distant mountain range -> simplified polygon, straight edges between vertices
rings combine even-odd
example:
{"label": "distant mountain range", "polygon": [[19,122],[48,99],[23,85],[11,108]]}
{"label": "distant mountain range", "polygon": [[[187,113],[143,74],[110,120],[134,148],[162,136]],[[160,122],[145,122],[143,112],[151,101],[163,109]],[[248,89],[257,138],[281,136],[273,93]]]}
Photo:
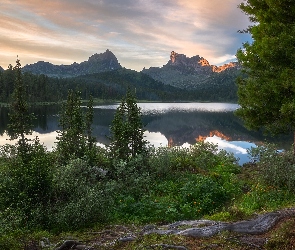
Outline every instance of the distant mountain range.
{"label": "distant mountain range", "polygon": [[0,71],[4,71],[4,70],[0,65]]}
{"label": "distant mountain range", "polygon": [[79,63],[74,62],[73,64],[69,65],[54,65],[48,62],[40,61],[36,63],[24,66],[23,68],[23,72],[30,72],[38,75],[42,74],[46,75],[50,77],[62,77],[60,78],[72,77],[89,74],[98,73],[120,69],[123,67],[119,63],[116,57],[110,50],[106,50],[104,53],[91,55],[88,60],[83,62]]}
{"label": "distant mountain range", "polygon": [[[144,68],[141,72],[149,76],[155,80],[165,84],[184,89],[194,89],[203,88],[207,84],[219,84],[226,79],[226,80],[233,81],[240,72],[240,67],[237,62],[233,62],[219,66],[212,65],[204,58],[197,55],[190,58],[183,54],[179,54],[173,51],[171,51],[170,60],[162,67],[151,67],[147,69]],[[51,77],[66,78],[97,73],[108,72],[114,71],[122,68],[116,57],[110,50],[107,50],[103,53],[92,55],[88,60],[80,63],[74,63],[70,65],[54,65],[48,62],[40,61],[36,63],[24,66],[23,69],[24,72],[30,72],[38,75],[43,74]]]}

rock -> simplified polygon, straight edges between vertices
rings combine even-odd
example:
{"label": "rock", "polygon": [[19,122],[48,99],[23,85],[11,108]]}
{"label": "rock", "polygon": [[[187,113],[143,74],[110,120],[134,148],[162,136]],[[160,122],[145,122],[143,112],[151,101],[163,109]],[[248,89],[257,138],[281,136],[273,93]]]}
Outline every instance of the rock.
{"label": "rock", "polygon": [[218,223],[216,224],[211,226],[207,226],[198,228],[191,228],[184,230],[181,231],[176,234],[180,235],[194,237],[209,237],[213,236],[218,233],[219,233],[224,230],[227,230],[227,224],[225,223]]}
{"label": "rock", "polygon": [[[249,234],[255,235],[264,233],[268,231],[278,223],[281,219],[295,215],[295,209],[289,209],[285,210],[259,215],[255,218],[251,220],[248,220],[231,223],[211,221],[212,220],[202,220],[186,221],[182,221],[167,225],[162,227],[158,229],[153,229],[144,233],[145,235],[154,233],[164,235],[173,234],[194,237],[210,237],[215,235],[223,231],[230,231],[238,233]],[[185,229],[179,229],[179,227],[188,227]]]}
{"label": "rock", "polygon": [[82,243],[78,242],[80,241],[72,240],[66,240],[61,246],[55,249],[56,250],[68,250],[72,249],[77,250],[90,250],[94,248],[87,246]]}
{"label": "rock", "polygon": [[142,230],[144,232],[145,231],[149,231],[157,228],[156,225],[150,224],[149,225],[145,225]]}
{"label": "rock", "polygon": [[127,236],[125,237],[119,238],[118,241],[122,242],[126,242],[135,241],[136,239],[136,237],[131,236]]}
{"label": "rock", "polygon": [[179,221],[169,225],[168,226],[169,229],[173,229],[177,228],[181,226],[185,226],[188,227],[188,226],[192,227],[211,226],[219,223],[214,221],[208,220],[194,220],[190,221],[184,220],[186,221]]}
{"label": "rock", "polygon": [[284,215],[281,213],[277,212],[273,212],[273,213],[264,214],[259,216],[255,219],[247,221],[243,221],[234,223],[227,226],[227,230],[239,233],[256,234],[261,234],[266,232],[272,228]]}
{"label": "rock", "polygon": [[152,248],[160,249],[158,248],[161,247],[163,249],[170,249],[183,250],[187,250],[187,248],[183,246],[168,245],[166,244],[158,244],[150,246]]}

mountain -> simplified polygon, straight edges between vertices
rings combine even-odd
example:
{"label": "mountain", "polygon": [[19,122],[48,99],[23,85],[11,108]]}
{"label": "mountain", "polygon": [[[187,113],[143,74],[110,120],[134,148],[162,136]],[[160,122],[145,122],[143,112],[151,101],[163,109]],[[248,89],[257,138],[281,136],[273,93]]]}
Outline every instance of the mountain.
{"label": "mountain", "polygon": [[59,77],[63,78],[89,74],[98,73],[120,69],[123,67],[119,63],[116,57],[110,50],[107,50],[103,53],[93,55],[86,61],[79,63],[74,62],[73,64],[69,65],[54,65],[48,62],[40,61],[36,63],[24,66],[22,70],[25,72],[30,72],[37,75],[43,74],[52,77]]}
{"label": "mountain", "polygon": [[[164,101],[200,101],[237,102],[237,87],[235,82],[237,77],[241,75],[240,66],[236,63],[230,63],[219,67],[212,65],[204,58],[197,55],[190,58],[182,54],[178,54],[173,51],[170,56],[170,60],[162,67],[152,67],[148,69],[144,69],[140,72],[127,69],[122,67],[114,54],[107,49],[104,53],[91,55],[88,60],[80,63],[74,63],[70,65],[54,65],[48,62],[39,62],[24,66],[22,71],[26,72],[26,83],[29,87],[32,102],[41,102],[45,101],[52,102],[63,100],[67,97],[68,89],[79,89],[82,94],[82,98],[86,99],[91,95],[96,98],[117,100],[122,98],[129,86],[136,91],[137,98],[141,100]],[[10,91],[5,90],[10,86],[8,82],[0,83],[0,97],[5,101],[9,100],[9,95]],[[4,75],[10,72],[3,71]]]}
{"label": "mountain", "polygon": [[226,78],[231,75],[235,75],[240,72],[240,67],[237,62],[233,62],[219,66],[212,65],[204,58],[197,55],[190,58],[183,54],[179,54],[173,51],[172,51],[170,56],[170,60],[162,67],[151,67],[148,69],[144,68],[141,72],[146,74],[156,80],[176,87],[188,89],[199,89],[202,85],[215,83],[218,84],[222,79]]}
{"label": "mountain", "polygon": [[5,70],[0,66],[0,72]]}

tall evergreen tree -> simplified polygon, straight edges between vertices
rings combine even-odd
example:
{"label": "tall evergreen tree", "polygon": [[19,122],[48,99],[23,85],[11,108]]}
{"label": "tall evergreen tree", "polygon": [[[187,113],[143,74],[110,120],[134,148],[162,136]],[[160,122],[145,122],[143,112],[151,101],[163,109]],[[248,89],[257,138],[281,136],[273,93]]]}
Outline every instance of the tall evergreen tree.
{"label": "tall evergreen tree", "polygon": [[131,92],[129,88],[126,95],[122,100],[122,101],[115,114],[112,124],[110,128],[112,134],[110,147],[114,157],[123,160],[127,160],[137,155],[145,152],[147,143],[144,139],[144,130],[143,125],[141,119],[141,113],[140,109],[137,105],[135,97]]}
{"label": "tall evergreen tree", "polygon": [[246,79],[238,79],[238,94],[240,107],[237,111],[236,114],[244,119],[246,126],[251,129],[258,129],[262,128],[265,132],[269,132],[274,134],[291,131],[295,131],[295,62],[294,58],[295,54],[295,5],[293,0],[247,0],[238,7],[249,17],[253,24],[247,30],[252,36],[253,42],[244,44],[242,49],[238,50],[237,57],[249,77]]}
{"label": "tall evergreen tree", "polygon": [[67,101],[63,106],[60,114],[59,125],[61,129],[58,133],[57,140],[57,149],[59,157],[62,162],[66,162],[72,158],[81,158],[87,156],[87,152],[95,146],[95,138],[91,134],[92,132],[91,127],[93,119],[93,102],[91,98],[86,115],[83,114],[81,106],[81,102],[80,93],[76,91],[69,90]]}
{"label": "tall evergreen tree", "polygon": [[27,93],[26,87],[24,84],[22,76],[20,60],[17,58],[16,65],[13,69],[14,74],[15,72],[14,90],[12,94],[12,99],[9,110],[9,117],[8,134],[11,140],[18,139],[18,144],[20,153],[25,153],[27,150],[28,143],[27,145],[28,140],[26,137],[26,135],[32,134],[32,122],[34,115],[29,113],[29,107],[26,99]]}

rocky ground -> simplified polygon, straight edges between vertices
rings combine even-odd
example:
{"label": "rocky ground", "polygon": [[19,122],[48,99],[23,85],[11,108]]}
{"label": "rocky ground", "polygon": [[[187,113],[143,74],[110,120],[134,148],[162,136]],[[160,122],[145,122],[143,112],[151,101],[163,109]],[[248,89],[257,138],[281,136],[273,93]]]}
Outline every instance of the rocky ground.
{"label": "rocky ground", "polygon": [[113,225],[98,231],[90,231],[66,236],[62,236],[53,240],[44,238],[39,242],[30,241],[24,249],[29,250],[38,250],[42,249],[63,250],[75,249],[77,250],[116,249],[168,249],[185,250],[210,249],[295,249],[295,208],[258,215],[249,220],[233,222],[219,222],[208,220],[180,221],[169,225],[148,225],[141,227],[133,225],[126,226],[120,225]]}

